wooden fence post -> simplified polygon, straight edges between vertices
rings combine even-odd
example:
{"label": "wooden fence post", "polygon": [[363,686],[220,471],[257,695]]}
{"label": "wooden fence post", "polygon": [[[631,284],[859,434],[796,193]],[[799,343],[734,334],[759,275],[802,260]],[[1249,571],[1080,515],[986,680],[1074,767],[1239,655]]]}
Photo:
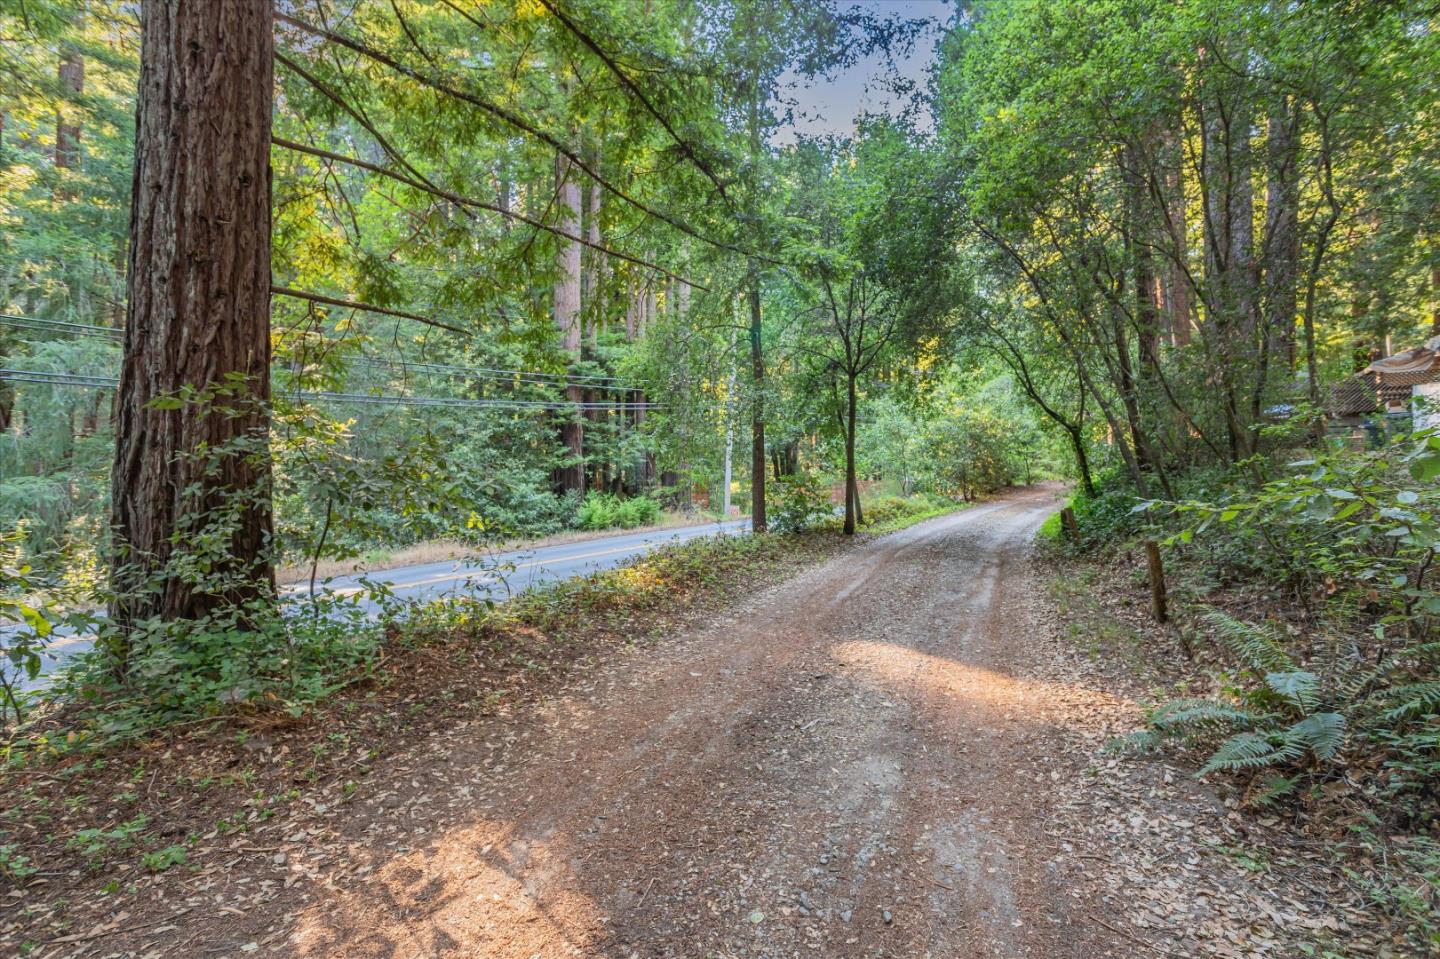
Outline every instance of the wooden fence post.
{"label": "wooden fence post", "polygon": [[1158,543],[1152,540],[1145,540],[1144,544],[1147,560],[1152,612],[1157,622],[1162,624],[1168,622],[1167,595],[1162,561]]}
{"label": "wooden fence post", "polygon": [[1077,520],[1072,507],[1066,506],[1061,511],[1062,520],[1067,532],[1073,542],[1077,547],[1080,543],[1080,533]]}

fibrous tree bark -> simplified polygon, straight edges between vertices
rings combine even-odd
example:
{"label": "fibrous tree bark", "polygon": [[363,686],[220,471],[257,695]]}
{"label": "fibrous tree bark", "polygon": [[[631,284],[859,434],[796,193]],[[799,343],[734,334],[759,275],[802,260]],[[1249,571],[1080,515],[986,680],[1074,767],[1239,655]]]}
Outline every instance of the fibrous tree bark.
{"label": "fibrous tree bark", "polygon": [[1161,149],[1161,167],[1164,179],[1162,186],[1166,232],[1167,270],[1164,303],[1171,345],[1178,348],[1190,345],[1193,321],[1191,287],[1192,279],[1188,265],[1188,243],[1183,152],[1180,135],[1172,130],[1166,132]]}
{"label": "fibrous tree bark", "polygon": [[[209,0],[204,4],[158,1],[141,4],[141,72],[138,99],[123,361],[116,403],[116,448],[111,491],[116,596],[110,613],[122,629],[154,617],[165,620],[199,618],[229,604],[265,603],[272,597],[270,467],[268,442],[271,179],[269,160],[272,102],[272,7],[269,0]],[[212,537],[209,573],[203,578],[176,572],[178,553],[195,551],[201,538]]]}

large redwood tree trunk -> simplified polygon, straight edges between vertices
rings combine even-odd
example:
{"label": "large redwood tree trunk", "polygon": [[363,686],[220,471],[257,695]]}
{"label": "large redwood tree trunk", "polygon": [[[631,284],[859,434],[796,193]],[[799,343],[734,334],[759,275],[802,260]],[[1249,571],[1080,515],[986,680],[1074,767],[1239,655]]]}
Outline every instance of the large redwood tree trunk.
{"label": "large redwood tree trunk", "polygon": [[[70,170],[78,168],[80,164],[81,127],[78,122],[72,122],[76,108],[69,103],[62,103],[58,110],[56,121],[56,135],[54,149],[54,164],[57,169]],[[80,53],[67,41],[64,47],[58,71],[58,84],[64,92],[78,99],[84,93],[84,60]],[[74,199],[73,187],[68,180],[62,179],[57,190],[57,199],[64,201]]]}
{"label": "large redwood tree trunk", "polygon": [[1163,199],[1166,222],[1168,254],[1165,306],[1172,346],[1183,347],[1189,344],[1192,332],[1191,279],[1188,269],[1188,238],[1186,218],[1185,163],[1181,134],[1167,129],[1162,148],[1164,178]]}
{"label": "large redwood tree trunk", "polygon": [[[270,258],[271,227],[269,151],[272,103],[272,8],[270,0],[149,0],[141,5],[142,42],[128,267],[124,356],[116,405],[116,454],[112,478],[112,523],[117,593],[110,613],[122,628],[153,616],[168,620],[200,617],[224,605],[272,598],[270,464],[268,441]],[[218,533],[209,578],[175,575],[171,560],[206,533]],[[207,402],[161,402],[187,389],[216,394]]]}

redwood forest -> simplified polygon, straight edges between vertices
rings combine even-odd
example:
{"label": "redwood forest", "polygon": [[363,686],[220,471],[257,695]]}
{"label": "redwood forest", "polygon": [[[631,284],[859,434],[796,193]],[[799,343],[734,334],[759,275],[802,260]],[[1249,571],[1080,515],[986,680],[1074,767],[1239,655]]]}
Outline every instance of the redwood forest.
{"label": "redwood forest", "polygon": [[934,957],[1384,957],[1440,956],[1440,7],[1409,0],[0,0],[0,955],[35,957]]}

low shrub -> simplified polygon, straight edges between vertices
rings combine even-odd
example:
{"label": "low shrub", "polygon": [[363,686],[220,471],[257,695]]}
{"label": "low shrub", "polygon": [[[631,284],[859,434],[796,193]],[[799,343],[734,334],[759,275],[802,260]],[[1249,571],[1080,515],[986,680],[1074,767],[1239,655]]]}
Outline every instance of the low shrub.
{"label": "low shrub", "polygon": [[1325,781],[1346,781],[1383,805],[1392,824],[1420,827],[1436,819],[1440,766],[1440,594],[1431,582],[1440,535],[1440,437],[1428,431],[1368,452],[1325,447],[1289,464],[1283,475],[1255,487],[1233,486],[1215,499],[1143,504],[1133,512],[1137,519],[1148,514],[1166,544],[1210,579],[1206,591],[1262,586],[1298,618],[1295,627],[1277,621],[1247,622],[1214,609],[1201,613],[1202,632],[1217,639],[1228,671],[1218,676],[1221,693],[1212,699],[1169,702],[1153,712],[1139,745],[1177,740],[1206,749],[1205,771],[1248,776],[1252,800],[1266,803]]}
{"label": "low shrub", "polygon": [[865,527],[885,527],[942,514],[959,508],[960,504],[946,497],[922,493],[918,493],[907,497],[890,495],[879,497],[868,503],[862,502],[862,513]]}
{"label": "low shrub", "polygon": [[829,488],[814,474],[801,472],[781,477],[766,485],[767,519],[772,530],[781,533],[794,533],[813,528],[834,514],[834,508],[830,501]]}
{"label": "low shrub", "polygon": [[1087,494],[1082,490],[1076,492],[1070,501],[1080,532],[1079,550],[1088,551],[1135,535],[1144,525],[1144,518],[1134,511],[1139,501],[1133,491],[1121,477],[1117,475],[1097,481],[1095,494]]}
{"label": "low shrub", "polygon": [[615,528],[633,528],[658,522],[661,512],[658,502],[649,496],[636,496],[623,499],[612,494],[592,491],[580,504],[575,515],[575,526],[587,530],[601,530]]}

